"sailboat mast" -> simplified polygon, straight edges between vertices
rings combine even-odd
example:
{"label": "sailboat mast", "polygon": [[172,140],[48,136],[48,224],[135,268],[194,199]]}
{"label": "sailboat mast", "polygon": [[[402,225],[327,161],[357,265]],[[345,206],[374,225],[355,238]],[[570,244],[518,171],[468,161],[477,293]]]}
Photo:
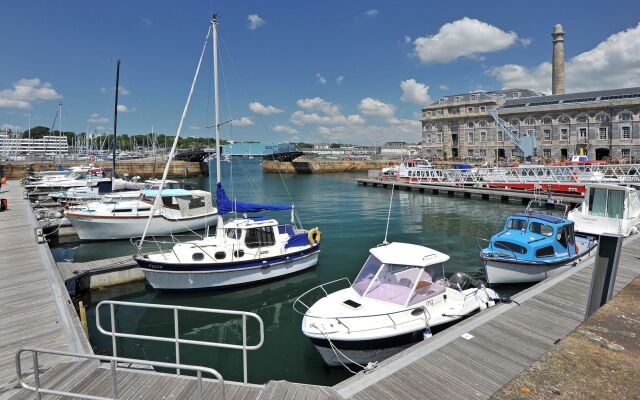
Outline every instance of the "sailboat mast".
{"label": "sailboat mast", "polygon": [[214,107],[215,121],[214,125],[215,129],[216,157],[216,183],[221,183],[221,159],[220,148],[219,125],[219,113],[218,98],[219,94],[218,90],[218,49],[217,26],[217,16],[213,15],[212,19],[213,41],[213,52],[214,86]]}
{"label": "sailboat mast", "polygon": [[116,145],[117,129],[118,107],[119,83],[119,76],[121,60],[118,58],[117,63],[116,79],[115,90],[114,118],[113,138],[112,161],[112,184],[114,179],[116,176]]}

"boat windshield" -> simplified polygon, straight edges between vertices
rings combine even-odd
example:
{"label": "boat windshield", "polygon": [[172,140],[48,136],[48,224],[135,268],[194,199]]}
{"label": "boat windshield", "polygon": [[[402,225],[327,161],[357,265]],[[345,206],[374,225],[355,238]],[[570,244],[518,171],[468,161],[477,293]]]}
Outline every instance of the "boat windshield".
{"label": "boat windshield", "polygon": [[400,305],[413,305],[445,292],[443,263],[423,267],[381,263],[375,256],[370,256],[352,286],[361,296]]}
{"label": "boat windshield", "polygon": [[589,192],[589,215],[596,216],[622,219],[624,214],[624,210],[625,190],[620,190],[601,188],[591,188]]}
{"label": "boat windshield", "polygon": [[523,219],[512,218],[507,221],[506,228],[508,229],[521,230],[525,230],[527,225],[527,221]]}

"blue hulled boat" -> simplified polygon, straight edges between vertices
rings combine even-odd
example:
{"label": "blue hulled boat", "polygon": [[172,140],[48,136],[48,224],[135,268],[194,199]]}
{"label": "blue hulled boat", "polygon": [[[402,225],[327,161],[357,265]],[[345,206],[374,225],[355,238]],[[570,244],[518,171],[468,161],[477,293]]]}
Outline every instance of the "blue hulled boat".
{"label": "blue hulled boat", "polygon": [[487,247],[481,249],[480,256],[485,265],[486,276],[487,282],[491,284],[537,282],[546,278],[550,272],[559,268],[568,266],[591,254],[598,243],[592,238],[575,234],[573,221],[555,216],[527,212],[508,216],[502,230],[491,237]]}

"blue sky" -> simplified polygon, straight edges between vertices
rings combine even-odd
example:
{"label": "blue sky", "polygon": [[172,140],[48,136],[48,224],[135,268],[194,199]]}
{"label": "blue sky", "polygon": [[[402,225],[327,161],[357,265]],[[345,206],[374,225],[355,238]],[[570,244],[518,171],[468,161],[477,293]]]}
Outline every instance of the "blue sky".
{"label": "blue sky", "polygon": [[[559,22],[566,30],[567,91],[577,91],[640,85],[640,3],[633,1],[596,2],[540,1],[445,2],[405,1],[184,1],[120,0],[108,1],[41,1],[4,2],[0,30],[3,60],[0,64],[0,124],[25,130],[28,111],[34,125],[51,126],[58,102],[63,101],[63,129],[112,131],[115,59],[122,58],[119,132],[133,134],[147,132],[154,126],[157,132],[175,134],[212,11],[219,12],[223,39],[221,58],[223,65],[221,107],[224,120],[233,118],[235,125],[225,127],[222,136],[236,140],[378,143],[391,140],[419,141],[418,111],[423,103],[454,93],[521,86],[547,92],[550,85],[551,30]],[[211,121],[209,51],[182,135],[204,136]]]}

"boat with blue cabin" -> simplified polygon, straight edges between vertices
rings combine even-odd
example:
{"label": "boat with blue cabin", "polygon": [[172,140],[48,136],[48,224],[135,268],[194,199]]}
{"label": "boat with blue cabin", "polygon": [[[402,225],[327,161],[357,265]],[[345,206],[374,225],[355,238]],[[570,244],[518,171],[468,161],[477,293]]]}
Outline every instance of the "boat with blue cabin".
{"label": "boat with blue cabin", "polygon": [[481,247],[480,256],[485,265],[486,281],[491,284],[538,282],[547,278],[550,272],[572,265],[592,254],[596,248],[597,242],[594,238],[575,234],[573,221],[556,216],[532,212],[530,203],[525,213],[511,215],[507,217],[502,230],[498,233],[492,236],[485,248]]}

